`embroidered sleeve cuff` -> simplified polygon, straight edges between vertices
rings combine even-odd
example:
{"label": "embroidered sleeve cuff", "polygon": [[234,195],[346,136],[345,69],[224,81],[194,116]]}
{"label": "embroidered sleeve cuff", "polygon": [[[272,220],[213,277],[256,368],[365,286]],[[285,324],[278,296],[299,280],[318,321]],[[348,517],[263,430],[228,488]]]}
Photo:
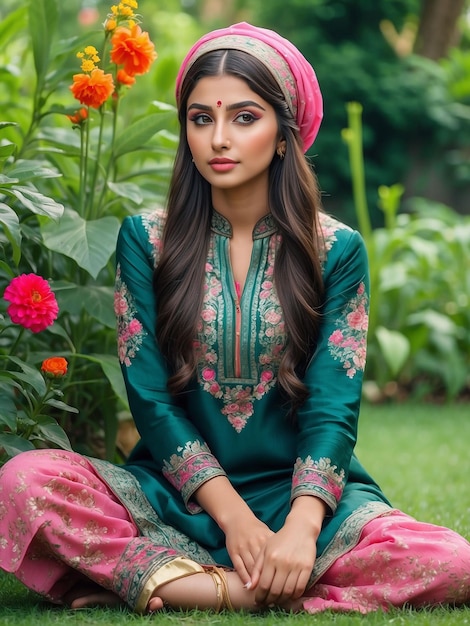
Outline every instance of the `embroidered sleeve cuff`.
{"label": "embroidered sleeve cuff", "polygon": [[292,489],[291,500],[301,495],[313,495],[318,497],[325,501],[333,512],[335,511],[345,485],[345,475],[344,470],[338,470],[337,466],[333,465],[330,458],[321,458],[316,462],[309,456],[305,459],[298,458],[295,463],[292,482]]}
{"label": "embroidered sleeve cuff", "polygon": [[191,502],[191,497],[196,490],[204,483],[208,480],[217,476],[225,476],[226,474],[206,444],[202,444],[198,441],[186,443],[184,447],[178,447],[177,452],[171,456],[169,460],[164,460],[163,473],[167,479],[181,494],[187,508],[190,513],[198,513],[203,509],[193,500]]}

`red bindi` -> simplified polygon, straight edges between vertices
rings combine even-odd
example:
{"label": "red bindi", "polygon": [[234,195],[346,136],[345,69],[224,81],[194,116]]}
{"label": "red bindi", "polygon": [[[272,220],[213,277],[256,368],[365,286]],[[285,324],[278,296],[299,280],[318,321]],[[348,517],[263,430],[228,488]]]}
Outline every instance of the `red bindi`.
{"label": "red bindi", "polygon": [[216,104],[218,108],[220,108],[222,104],[222,101],[220,100],[218,100]]}

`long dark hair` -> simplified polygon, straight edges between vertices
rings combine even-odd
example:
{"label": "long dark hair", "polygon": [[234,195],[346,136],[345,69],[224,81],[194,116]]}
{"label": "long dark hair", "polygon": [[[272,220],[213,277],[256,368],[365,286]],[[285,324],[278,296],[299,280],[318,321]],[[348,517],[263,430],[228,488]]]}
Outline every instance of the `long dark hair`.
{"label": "long dark hair", "polygon": [[284,315],[288,340],[278,371],[278,382],[294,410],[307,398],[307,390],[301,378],[317,341],[321,306],[323,299],[323,285],[319,254],[320,246],[318,219],[321,203],[316,179],[304,155],[298,129],[278,84],[266,67],[250,54],[236,50],[218,50],[204,55],[191,66],[182,84],[179,105],[180,139],[168,196],[168,212],[163,237],[162,254],[154,275],[154,286],[158,309],[157,342],[170,367],[169,391],[174,394],[181,393],[195,375],[196,361],[193,344],[202,305],[205,264],[208,250],[212,209],[210,186],[194,166],[186,137],[186,111],[188,99],[198,80],[204,77],[225,74],[243,79],[250,88],[274,108],[278,121],[279,135],[286,143],[285,159],[274,156],[269,173],[269,208],[277,226],[281,239],[275,258],[274,282]]}

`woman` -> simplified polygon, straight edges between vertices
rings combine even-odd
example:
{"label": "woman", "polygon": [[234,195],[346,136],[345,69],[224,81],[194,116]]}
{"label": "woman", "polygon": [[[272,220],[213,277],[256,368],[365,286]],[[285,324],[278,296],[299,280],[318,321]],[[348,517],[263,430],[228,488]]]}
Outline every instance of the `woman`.
{"label": "woman", "polygon": [[267,606],[314,612],[326,609],[368,611],[395,606],[466,602],[470,596],[470,543],[450,530],[420,523],[393,508],[354,455],[365,355],[368,297],[368,266],[360,234],[321,212],[318,187],[303,154],[314,141],[322,116],[322,99],[313,68],[293,45],[274,32],[243,23],[207,34],[190,49],[178,74],[176,90],[181,132],[166,212],[158,210],[124,220],[117,247],[116,296],[119,354],[131,409],[142,438],[123,467],[61,451],[37,451],[14,458],[1,470],[0,565],[49,599],[76,607],[123,600],[137,612],[155,611],[164,607],[258,610]]}

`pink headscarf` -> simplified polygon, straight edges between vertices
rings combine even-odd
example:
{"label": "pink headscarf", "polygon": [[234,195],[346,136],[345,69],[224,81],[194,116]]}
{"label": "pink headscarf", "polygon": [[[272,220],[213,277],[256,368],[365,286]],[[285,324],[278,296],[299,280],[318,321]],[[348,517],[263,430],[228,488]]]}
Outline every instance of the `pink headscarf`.
{"label": "pink headscarf", "polygon": [[226,28],[215,30],[205,35],[195,43],[184,58],[176,80],[176,97],[178,102],[182,82],[189,68],[199,57],[208,52],[219,49],[235,49],[244,51],[259,59],[271,72],[281,87],[287,102],[297,122],[305,151],[311,147],[318,132],[323,114],[323,106],[322,97],[316,75],[311,65],[296,47],[288,40],[271,30],[253,26],[244,21]]}

